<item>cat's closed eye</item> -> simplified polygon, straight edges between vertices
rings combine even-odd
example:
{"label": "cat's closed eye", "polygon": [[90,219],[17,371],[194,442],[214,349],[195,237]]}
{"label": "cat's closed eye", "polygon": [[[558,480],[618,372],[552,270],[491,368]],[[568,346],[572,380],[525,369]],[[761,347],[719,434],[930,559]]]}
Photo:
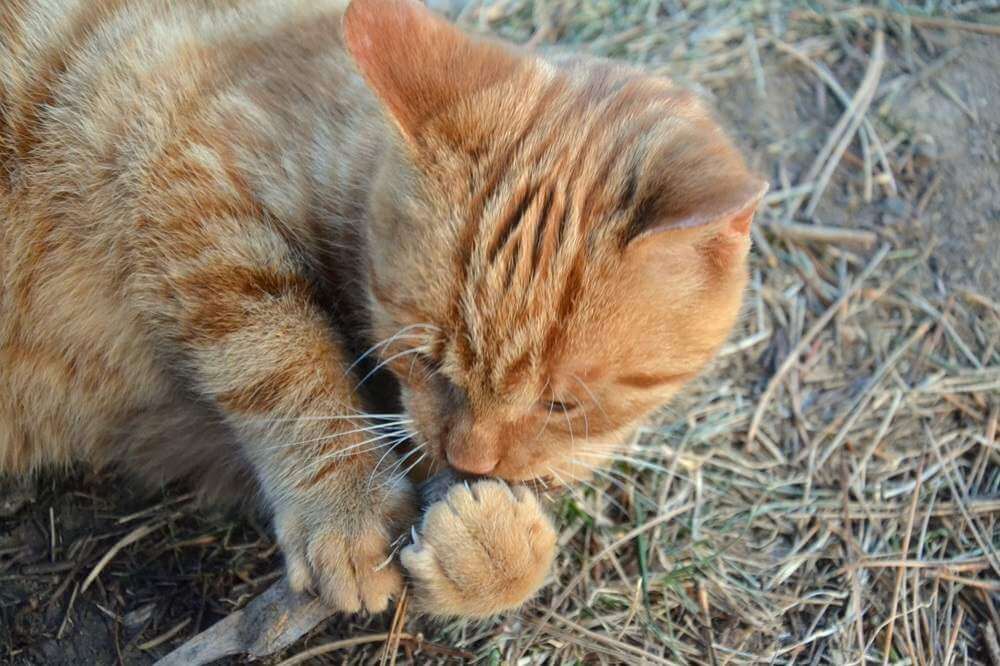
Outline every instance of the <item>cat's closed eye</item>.
{"label": "cat's closed eye", "polygon": [[555,400],[543,400],[536,404],[538,404],[539,409],[547,412],[562,413],[568,413],[576,411],[579,407],[579,404]]}

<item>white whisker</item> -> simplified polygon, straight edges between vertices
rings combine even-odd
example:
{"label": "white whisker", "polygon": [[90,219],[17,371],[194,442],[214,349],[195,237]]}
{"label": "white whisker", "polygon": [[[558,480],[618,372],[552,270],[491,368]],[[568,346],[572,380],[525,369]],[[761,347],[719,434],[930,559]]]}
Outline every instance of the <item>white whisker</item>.
{"label": "white whisker", "polygon": [[423,323],[417,323],[405,327],[401,329],[395,334],[384,340],[375,344],[362,354],[349,366],[344,374],[349,375],[359,363],[363,362],[366,358],[379,349],[390,344],[394,341],[401,339],[426,339],[427,336],[418,334],[405,335],[410,331],[423,328],[435,331],[441,330],[434,325]]}
{"label": "white whisker", "polygon": [[263,449],[266,451],[274,451],[291,448],[313,443],[331,441],[352,434],[374,432],[383,432],[383,434],[369,441],[374,441],[391,437],[404,435],[408,436],[408,431],[401,428],[385,428],[382,426],[370,426],[363,428],[359,428],[298,441],[277,445]]}
{"label": "white whisker", "polygon": [[415,347],[393,355],[382,361],[368,372],[356,385],[355,389],[359,388],[370,378],[382,368],[388,364],[400,358],[413,354],[425,353],[430,350],[426,347],[423,346],[419,347]]}

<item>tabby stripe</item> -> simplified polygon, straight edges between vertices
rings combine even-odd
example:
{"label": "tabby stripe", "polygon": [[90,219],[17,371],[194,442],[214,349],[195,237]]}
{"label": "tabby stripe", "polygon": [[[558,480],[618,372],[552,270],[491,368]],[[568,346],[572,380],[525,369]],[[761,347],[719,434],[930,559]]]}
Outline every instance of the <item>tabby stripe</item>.
{"label": "tabby stripe", "polygon": [[219,393],[214,397],[219,405],[228,411],[246,414],[262,414],[274,412],[282,403],[283,398],[293,394],[302,381],[303,369],[299,364],[290,364],[270,371],[263,377],[243,387]]}
{"label": "tabby stripe", "polygon": [[253,303],[265,300],[287,298],[296,302],[309,302],[311,295],[311,285],[306,279],[297,274],[256,267],[238,266],[214,266],[185,277],[173,286],[171,291],[181,297],[192,300],[198,304],[186,320],[182,338],[190,344],[214,343],[253,323]]}
{"label": "tabby stripe", "polygon": [[621,376],[615,380],[619,384],[633,388],[648,389],[664,386],[670,384],[674,384],[686,381],[694,377],[696,373],[678,373],[676,374],[657,375],[653,374],[633,374]]}
{"label": "tabby stripe", "polygon": [[527,119],[522,126],[517,136],[511,141],[503,152],[493,161],[485,172],[487,176],[486,183],[475,196],[470,204],[470,217],[459,245],[458,264],[459,284],[465,283],[468,276],[468,267],[475,246],[475,242],[481,231],[480,227],[487,205],[511,169],[514,159],[519,153],[528,136],[535,127],[557,92],[557,85],[548,84],[537,99]]}
{"label": "tabby stripe", "polygon": [[546,192],[545,198],[538,216],[538,220],[536,225],[531,255],[531,269],[530,274],[532,278],[537,274],[542,255],[542,248],[548,226],[554,195],[554,189],[550,187]]}
{"label": "tabby stripe", "polygon": [[613,169],[620,161],[625,147],[634,145],[638,139],[647,134],[659,123],[660,119],[649,113],[642,121],[635,121],[627,134],[617,136],[612,149],[608,151],[607,159],[603,160],[585,200],[584,207],[588,218],[598,219],[608,212],[604,210],[596,210],[596,202],[603,200],[600,190],[611,180],[610,176]]}
{"label": "tabby stripe", "polygon": [[545,86],[535,102],[528,117],[515,138],[499,156],[493,161],[485,172],[486,183],[473,199],[470,205],[470,215],[458,245],[456,256],[456,289],[452,299],[452,321],[463,321],[464,329],[457,337],[457,351],[465,363],[470,366],[475,359],[471,344],[471,331],[462,309],[462,298],[465,286],[469,281],[469,269],[476,243],[481,231],[482,219],[487,205],[510,171],[514,159],[519,153],[525,141],[550,105],[564,86],[558,82],[552,82]]}
{"label": "tabby stripe", "polygon": [[538,189],[529,185],[521,189],[518,197],[510,212],[498,223],[496,234],[488,250],[488,262],[493,263],[500,251],[507,243],[511,237],[521,224],[528,210],[538,194]]}
{"label": "tabby stripe", "polygon": [[568,273],[564,279],[564,287],[554,315],[551,321],[543,343],[543,357],[552,358],[556,349],[556,345],[562,338],[562,332],[567,324],[569,318],[574,310],[583,286],[585,246],[581,246]]}
{"label": "tabby stripe", "polygon": [[16,154],[23,160],[39,142],[40,121],[43,107],[52,105],[55,99],[55,89],[60,79],[67,72],[72,55],[84,47],[86,42],[102,24],[111,18],[127,0],[85,0],[76,13],[66,24],[62,35],[49,38],[54,47],[43,54],[38,65],[32,73],[33,84],[24,92],[18,115],[19,121],[14,128]]}
{"label": "tabby stripe", "polygon": [[501,374],[499,383],[497,382],[501,394],[509,392],[512,388],[516,387],[521,375],[530,368],[532,361],[531,349],[526,349],[513,361],[509,365]]}

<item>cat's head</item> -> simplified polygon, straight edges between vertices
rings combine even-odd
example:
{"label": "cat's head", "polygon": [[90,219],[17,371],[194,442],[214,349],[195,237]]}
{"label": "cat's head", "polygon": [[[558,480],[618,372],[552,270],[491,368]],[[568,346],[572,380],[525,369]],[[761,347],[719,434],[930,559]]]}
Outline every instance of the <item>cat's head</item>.
{"label": "cat's head", "polygon": [[665,81],[620,65],[584,58],[552,63],[495,42],[470,38],[413,0],[354,0],[344,19],[344,40],[362,75],[380,100],[395,133],[372,198],[370,296],[381,357],[400,380],[405,408],[432,454],[462,470],[517,480],[544,477],[566,483],[605,461],[644,417],[663,404],[704,367],[726,339],[738,315],[746,282],[750,223],[766,185],[748,171],[740,155],[695,97]]}

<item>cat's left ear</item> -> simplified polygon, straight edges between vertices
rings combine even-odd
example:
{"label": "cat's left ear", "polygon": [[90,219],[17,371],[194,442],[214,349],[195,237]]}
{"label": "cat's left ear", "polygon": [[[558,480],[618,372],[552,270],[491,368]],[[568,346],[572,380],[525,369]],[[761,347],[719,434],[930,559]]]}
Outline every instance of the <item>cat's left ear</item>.
{"label": "cat's left ear", "polygon": [[384,104],[405,138],[420,143],[425,132],[451,110],[477,93],[510,78],[523,60],[511,50],[498,42],[471,38],[416,0],[352,0],[343,18],[343,34],[346,47],[368,83]]}
{"label": "cat's left ear", "polygon": [[656,236],[689,230],[704,230],[737,240],[748,237],[754,217],[770,186],[766,181],[750,174],[746,173],[723,178],[718,175],[702,174],[703,182],[688,188],[686,192],[667,186],[651,199],[639,204],[629,235],[630,242],[639,242]]}

